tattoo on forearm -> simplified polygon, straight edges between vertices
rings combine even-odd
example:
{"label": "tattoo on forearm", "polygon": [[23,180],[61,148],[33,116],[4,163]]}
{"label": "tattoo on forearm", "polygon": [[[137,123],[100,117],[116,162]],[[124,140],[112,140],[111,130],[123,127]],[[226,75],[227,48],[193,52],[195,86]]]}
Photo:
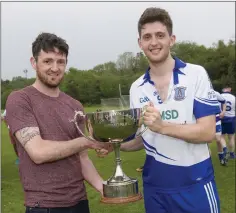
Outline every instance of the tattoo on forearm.
{"label": "tattoo on forearm", "polygon": [[29,141],[35,137],[35,136],[40,135],[38,127],[25,127],[27,128],[22,128],[24,129],[20,130],[20,136],[19,140],[22,145],[25,146]]}

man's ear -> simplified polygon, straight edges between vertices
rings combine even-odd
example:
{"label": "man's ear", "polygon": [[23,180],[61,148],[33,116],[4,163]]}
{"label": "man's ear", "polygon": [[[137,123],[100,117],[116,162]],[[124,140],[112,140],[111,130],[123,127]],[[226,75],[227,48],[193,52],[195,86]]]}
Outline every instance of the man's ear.
{"label": "man's ear", "polygon": [[33,57],[31,57],[30,60],[32,66],[36,71],[36,59]]}
{"label": "man's ear", "polygon": [[138,40],[138,44],[141,50],[143,50],[142,45],[141,39],[139,37]]}
{"label": "man's ear", "polygon": [[171,49],[174,45],[176,41],[176,36],[175,35],[171,35],[171,40],[170,45]]}

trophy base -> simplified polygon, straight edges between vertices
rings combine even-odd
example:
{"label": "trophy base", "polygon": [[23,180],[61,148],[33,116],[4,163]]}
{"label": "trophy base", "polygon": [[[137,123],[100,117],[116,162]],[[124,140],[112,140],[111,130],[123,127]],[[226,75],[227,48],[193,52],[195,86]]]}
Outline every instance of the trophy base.
{"label": "trophy base", "polygon": [[121,204],[134,202],[142,199],[142,194],[140,193],[136,194],[138,195],[127,197],[122,197],[114,198],[116,197],[112,198],[104,197],[101,198],[101,202],[105,204]]}
{"label": "trophy base", "polygon": [[104,187],[103,193],[104,191],[104,197],[101,198],[101,202],[103,203],[110,204],[118,204],[134,202],[139,200],[143,198],[142,197],[141,193],[139,193],[138,188],[138,181],[135,179],[129,179],[131,180],[117,183],[108,183],[106,180],[103,184],[103,189]]}

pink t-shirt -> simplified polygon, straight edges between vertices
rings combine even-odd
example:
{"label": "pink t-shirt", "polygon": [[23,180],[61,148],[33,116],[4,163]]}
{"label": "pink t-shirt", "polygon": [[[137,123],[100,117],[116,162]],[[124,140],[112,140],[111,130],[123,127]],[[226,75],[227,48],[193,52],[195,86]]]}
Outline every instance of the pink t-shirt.
{"label": "pink t-shirt", "polygon": [[[31,207],[35,206],[46,207],[66,207],[75,205],[81,200],[87,199],[86,194],[83,175],[82,174],[80,161],[78,155],[74,155],[64,159],[53,162],[36,165],[31,159],[21,144],[15,139],[16,145],[20,163],[19,168],[20,178],[23,185],[25,197],[25,205]],[[6,119],[9,126],[10,132],[13,135],[19,130],[26,127],[39,127],[40,132],[42,139],[56,141],[67,141],[81,136],[76,129],[75,124],[69,121],[74,118],[75,110],[84,110],[80,102],[62,92],[61,91],[59,97],[50,97],[40,92],[32,86],[29,86],[21,90],[13,92],[9,95],[6,105],[7,114]],[[80,122],[80,127],[83,128],[84,124]]]}

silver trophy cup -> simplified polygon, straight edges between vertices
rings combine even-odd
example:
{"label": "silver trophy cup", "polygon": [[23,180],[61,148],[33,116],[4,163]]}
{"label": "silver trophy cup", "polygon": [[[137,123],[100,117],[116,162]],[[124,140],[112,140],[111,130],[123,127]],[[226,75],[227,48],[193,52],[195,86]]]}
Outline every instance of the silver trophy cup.
{"label": "silver trophy cup", "polygon": [[[85,137],[89,139],[112,144],[114,149],[116,166],[114,173],[108,180],[103,182],[103,192],[104,196],[102,197],[101,202],[106,203],[127,203],[136,201],[142,199],[142,196],[138,188],[138,180],[127,176],[122,169],[120,155],[120,145],[133,139],[139,137],[145,132],[147,128],[143,126],[142,121],[142,117],[146,109],[136,108],[137,109],[117,110],[103,111],[84,114],[82,111],[76,111],[75,115],[73,120],[79,132]],[[81,130],[79,126],[77,121],[82,119],[80,118],[84,119],[85,124],[86,128],[85,133]]]}

